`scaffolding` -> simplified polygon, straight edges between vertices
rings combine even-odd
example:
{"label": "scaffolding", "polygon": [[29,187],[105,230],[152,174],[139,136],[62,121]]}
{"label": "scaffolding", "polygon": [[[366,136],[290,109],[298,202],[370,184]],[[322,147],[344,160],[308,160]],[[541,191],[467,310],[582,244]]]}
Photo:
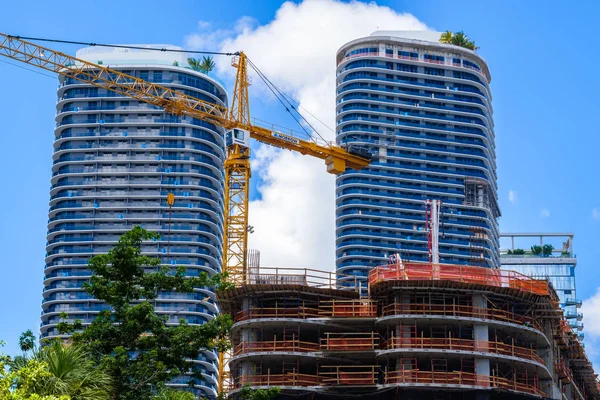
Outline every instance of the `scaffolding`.
{"label": "scaffolding", "polygon": [[483,227],[474,225],[470,227],[469,232],[470,232],[469,241],[470,265],[477,267],[486,267],[487,261],[486,263],[485,253],[486,251],[485,242],[488,237],[487,233]]}
{"label": "scaffolding", "polygon": [[458,265],[442,264],[434,266],[429,263],[404,263],[402,270],[390,266],[376,267],[369,272],[369,284],[371,288],[375,285],[387,282],[410,281],[443,281],[479,285],[487,287],[518,289],[535,295],[550,295],[549,283],[544,280],[538,280],[513,271]]}
{"label": "scaffolding", "polygon": [[489,210],[494,218],[499,218],[501,215],[494,190],[490,186],[489,182],[483,179],[475,178],[465,178],[464,183],[464,189],[465,195],[463,204],[465,205],[485,208]]}
{"label": "scaffolding", "polygon": [[[317,281],[311,272],[285,274],[279,269],[268,275],[262,268],[256,276],[264,277],[250,285],[259,288],[254,291],[243,287],[232,293],[228,304],[233,308],[238,331],[234,340],[234,359],[233,393],[244,386],[277,386],[286,391],[308,389],[316,393],[344,393],[345,388],[356,388],[357,393],[369,393],[398,385],[407,391],[430,390],[428,399],[437,394],[432,388],[451,387],[455,390],[496,390],[500,392],[543,396],[551,389],[547,383],[551,377],[543,366],[547,366],[562,384],[573,384],[574,390],[581,393],[598,393],[592,369],[575,334],[565,322],[555,323],[553,309],[559,310],[555,293],[548,282],[534,279],[515,272],[469,266],[423,263],[409,263],[395,260],[388,265],[373,269],[369,275],[369,297],[365,298],[353,291],[354,298],[344,298],[351,292],[335,289],[326,278]],[[562,354],[552,356],[550,365],[539,344],[539,337],[549,331],[548,320],[552,323],[553,344]],[[307,276],[303,284],[280,276]],[[476,333],[476,326],[485,327],[485,336]],[[270,274],[276,279],[263,279]]]}

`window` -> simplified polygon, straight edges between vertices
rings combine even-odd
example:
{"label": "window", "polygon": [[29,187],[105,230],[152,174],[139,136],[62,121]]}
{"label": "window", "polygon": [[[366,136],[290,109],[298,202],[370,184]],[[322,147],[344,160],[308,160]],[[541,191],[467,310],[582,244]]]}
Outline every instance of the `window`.
{"label": "window", "polygon": [[441,63],[443,63],[445,59],[443,56],[433,55],[425,54],[424,57],[425,60],[429,60],[434,61]]}
{"label": "window", "polygon": [[414,52],[404,51],[399,51],[398,54],[401,58],[418,59],[418,53]]}

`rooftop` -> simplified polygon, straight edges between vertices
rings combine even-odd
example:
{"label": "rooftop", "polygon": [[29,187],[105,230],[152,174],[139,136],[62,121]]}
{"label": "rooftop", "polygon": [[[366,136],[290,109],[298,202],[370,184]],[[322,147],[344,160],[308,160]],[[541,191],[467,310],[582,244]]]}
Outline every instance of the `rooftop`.
{"label": "rooftop", "polygon": [[440,37],[443,32],[429,31],[404,31],[383,30],[374,32],[369,36],[383,36],[396,37],[400,38],[417,40],[435,42],[439,42]]}
{"label": "rooftop", "polygon": [[[76,52],[76,58],[95,63],[101,61],[103,65],[119,65],[124,64],[129,65],[133,64],[150,65],[171,65],[175,62],[182,66],[187,66],[187,58],[183,53],[163,51],[108,47],[103,46],[101,47],[93,46],[95,47],[86,47],[81,49]],[[184,50],[180,47],[166,44],[128,44],[124,46],[165,49],[172,50]]]}

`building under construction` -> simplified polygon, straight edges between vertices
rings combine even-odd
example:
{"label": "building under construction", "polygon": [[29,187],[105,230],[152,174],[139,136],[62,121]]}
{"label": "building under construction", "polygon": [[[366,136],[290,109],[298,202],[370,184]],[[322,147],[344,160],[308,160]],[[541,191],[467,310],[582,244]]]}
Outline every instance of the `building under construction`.
{"label": "building under construction", "polygon": [[251,271],[247,284],[218,294],[221,307],[234,316],[235,323],[232,335],[234,348],[230,364],[232,398],[245,384],[255,388],[280,387],[282,399],[374,398],[379,399],[516,399],[520,398],[589,399],[600,398],[599,385],[591,364],[575,334],[564,320],[556,292],[547,281],[533,279],[512,271],[467,266],[426,263],[403,263],[398,256],[385,266],[370,270],[367,291],[338,285],[349,281],[328,273],[308,270],[262,269]]}

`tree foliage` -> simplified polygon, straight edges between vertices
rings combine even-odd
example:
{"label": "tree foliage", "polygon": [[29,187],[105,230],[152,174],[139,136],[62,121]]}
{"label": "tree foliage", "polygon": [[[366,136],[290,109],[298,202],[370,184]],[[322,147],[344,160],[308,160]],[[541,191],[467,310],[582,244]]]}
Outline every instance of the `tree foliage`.
{"label": "tree foliage", "polygon": [[542,250],[543,256],[547,257],[551,256],[554,249],[554,246],[550,244],[544,244]]}
{"label": "tree foliage", "polygon": [[230,346],[229,335],[232,324],[230,316],[221,315],[206,323],[192,326],[181,319],[177,325],[167,323],[170,317],[155,314],[154,301],[162,291],[186,293],[193,292],[195,288],[210,286],[222,289],[227,287],[219,276],[209,277],[205,272],[197,277],[187,277],[185,268],[180,267],[174,270],[160,265],[160,259],[143,255],[141,249],[142,241],[158,239],[158,235],[147,231],[140,227],[136,227],[121,236],[116,246],[106,254],[94,256],[88,264],[93,276],[84,288],[91,295],[107,303],[113,310],[102,311],[85,330],[80,322],[61,322],[58,327],[61,333],[72,334],[74,343],[82,346],[93,356],[96,363],[113,377],[115,389],[119,400],[146,400],[165,389],[165,383],[182,374],[191,375],[190,385],[202,377],[191,360],[196,359],[203,349],[227,350]]}
{"label": "tree foliage", "polygon": [[541,255],[542,253],[542,247],[538,245],[535,245],[531,246],[531,251],[533,255]]}
{"label": "tree foliage", "polygon": [[37,395],[56,396],[67,396],[72,400],[109,400],[113,393],[113,387],[112,378],[103,370],[99,369],[82,347],[74,345],[67,345],[60,341],[54,341],[41,348],[37,348],[32,332],[28,330],[20,336],[19,343],[24,355],[16,357],[11,364],[12,370],[18,373],[22,370],[27,370],[32,365],[43,365],[47,373],[33,381],[28,389]]}
{"label": "tree foliage", "polygon": [[[26,362],[18,369],[13,367],[13,361],[10,357],[0,354],[0,399],[5,400],[72,400],[68,395],[49,395],[36,393],[35,387],[42,381],[52,378],[51,374],[48,370],[47,365],[39,360],[33,359]],[[0,346],[5,345],[1,341]]]}
{"label": "tree foliage", "polygon": [[202,60],[194,58],[188,58],[188,63],[191,69],[207,74],[212,71],[215,67],[215,63],[212,56],[203,56]]}
{"label": "tree foliage", "polygon": [[153,398],[153,400],[197,400],[196,396],[193,393],[179,390],[168,389],[164,389]]}
{"label": "tree foliage", "polygon": [[454,33],[450,31],[445,31],[440,37],[439,41],[446,44],[450,44],[462,47],[475,51],[480,48],[474,44],[476,43],[468,37],[463,31],[461,31]]}
{"label": "tree foliage", "polygon": [[281,389],[277,387],[273,387],[268,389],[254,390],[249,385],[245,385],[239,392],[239,396],[240,400],[271,400],[276,398],[280,393]]}

